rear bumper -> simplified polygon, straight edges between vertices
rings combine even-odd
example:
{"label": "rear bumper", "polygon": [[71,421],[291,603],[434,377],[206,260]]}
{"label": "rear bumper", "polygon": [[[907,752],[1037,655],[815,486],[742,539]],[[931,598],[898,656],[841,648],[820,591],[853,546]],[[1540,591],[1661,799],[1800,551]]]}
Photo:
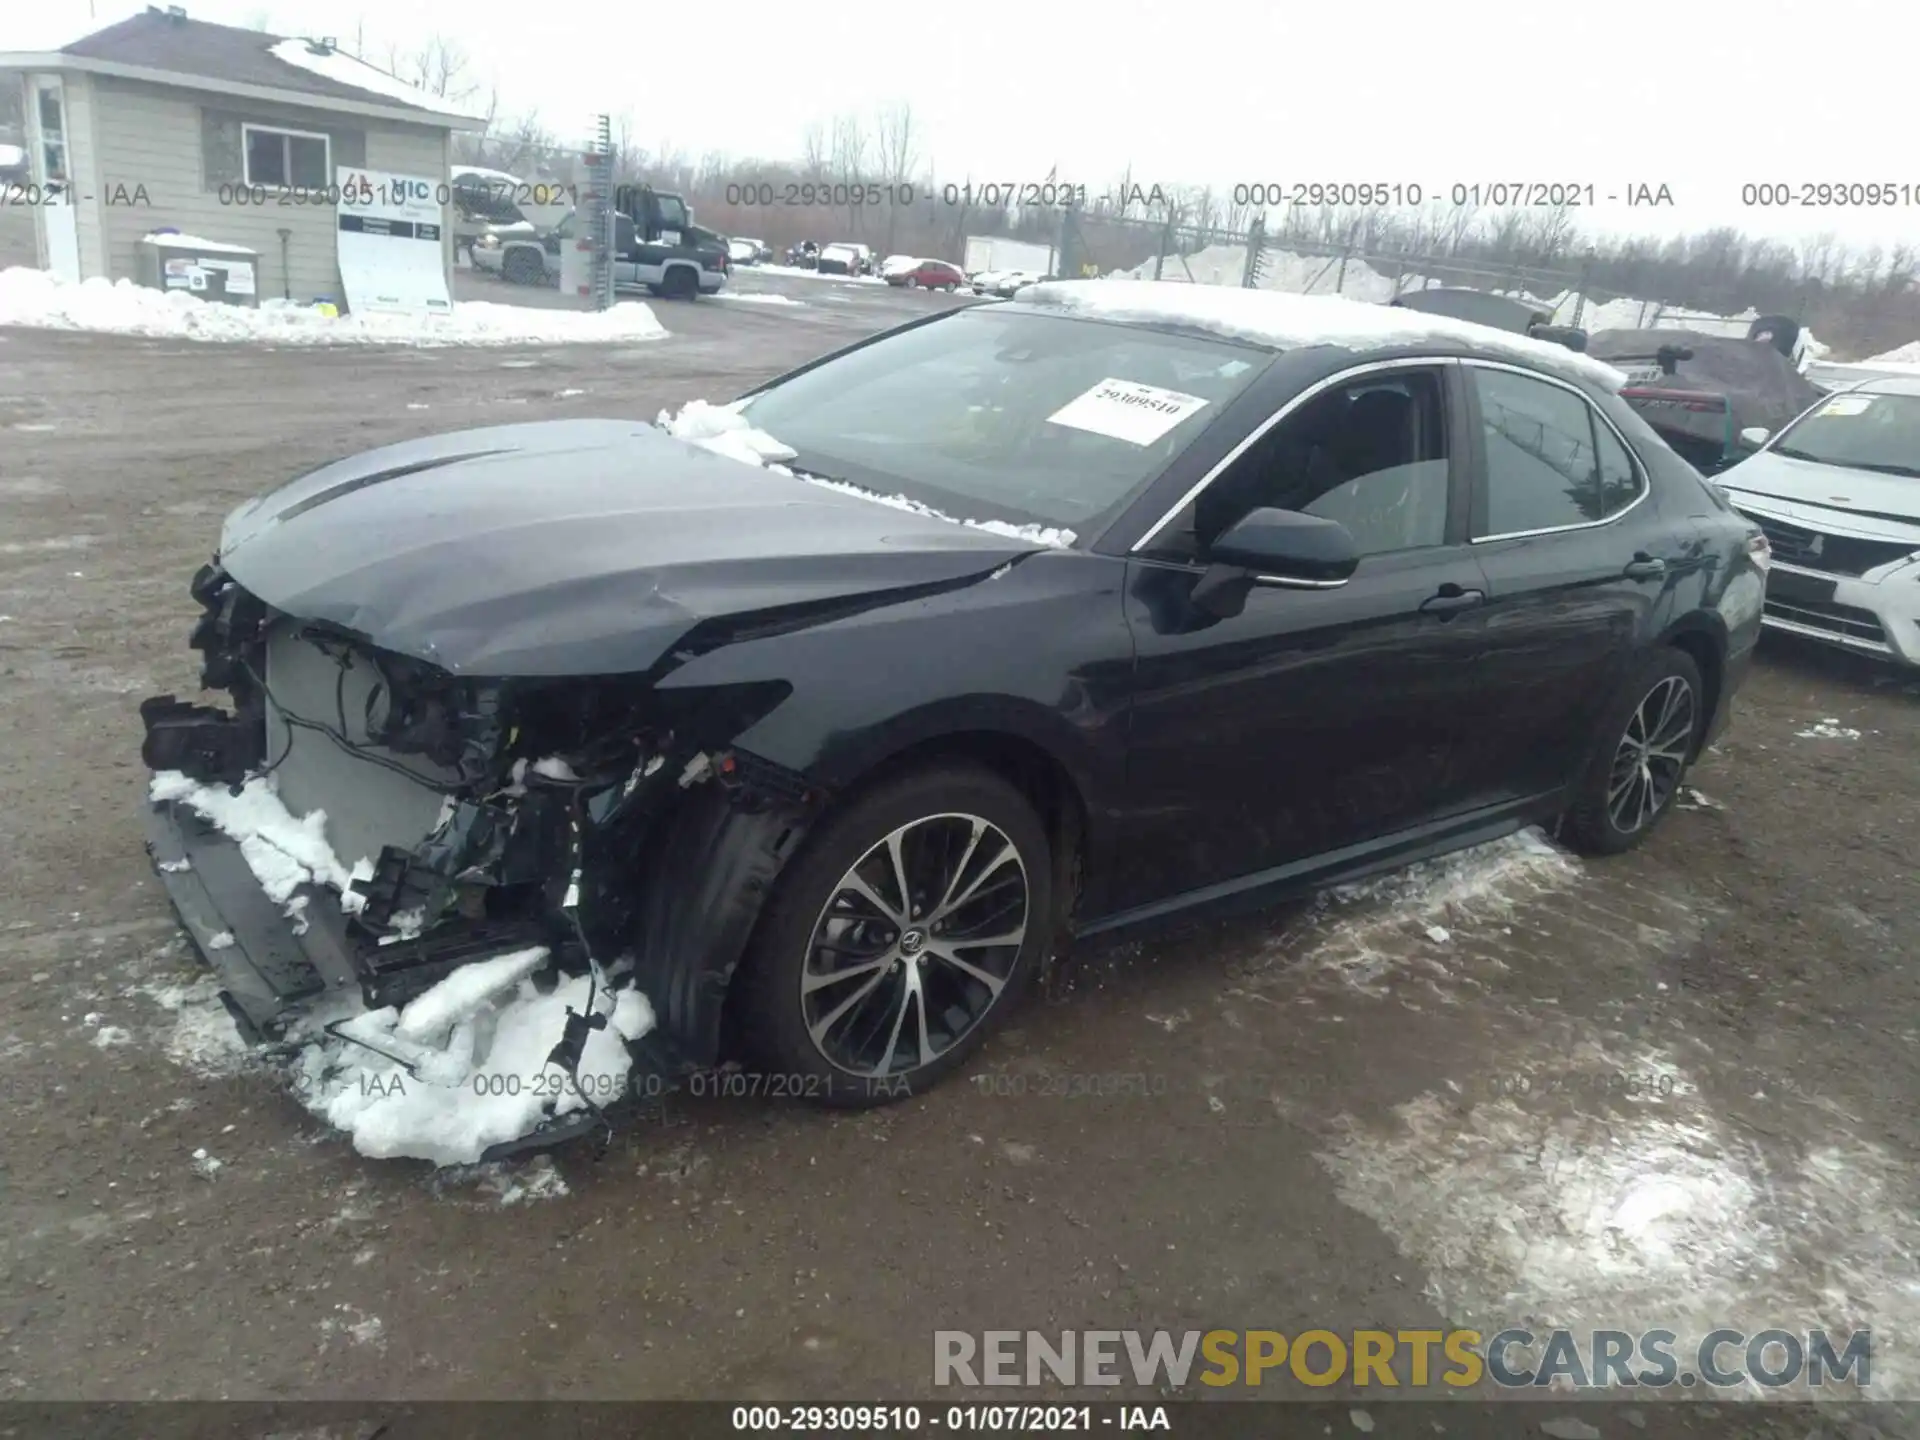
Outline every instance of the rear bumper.
{"label": "rear bumper", "polygon": [[147,804],[145,818],[146,847],[158,877],[189,936],[219,982],[223,1001],[250,1043],[279,1039],[290,1011],[330,992],[358,987],[360,978],[354,962],[355,945],[337,894],[312,884],[297,892],[306,899],[299,926],[262,889],[237,844],[189,808],[172,801]]}

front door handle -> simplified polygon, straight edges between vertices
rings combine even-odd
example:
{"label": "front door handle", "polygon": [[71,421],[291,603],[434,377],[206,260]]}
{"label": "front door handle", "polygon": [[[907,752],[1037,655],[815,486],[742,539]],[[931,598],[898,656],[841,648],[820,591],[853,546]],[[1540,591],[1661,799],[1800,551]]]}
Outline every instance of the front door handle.
{"label": "front door handle", "polygon": [[1636,553],[1623,572],[1626,577],[1637,580],[1657,578],[1664,575],[1667,569],[1666,562],[1643,551]]}
{"label": "front door handle", "polygon": [[1440,587],[1437,593],[1422,603],[1420,608],[1424,613],[1437,614],[1443,617],[1476,607],[1485,601],[1484,591],[1476,589],[1466,589],[1449,581]]}

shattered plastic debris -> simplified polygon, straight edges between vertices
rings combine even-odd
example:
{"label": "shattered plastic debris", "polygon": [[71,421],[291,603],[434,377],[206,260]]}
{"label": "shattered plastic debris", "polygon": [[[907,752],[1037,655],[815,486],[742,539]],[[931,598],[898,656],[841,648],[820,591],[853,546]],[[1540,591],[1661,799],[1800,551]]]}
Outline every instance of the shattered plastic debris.
{"label": "shattered plastic debris", "polygon": [[1689,810],[1701,810],[1724,811],[1727,807],[1722,803],[1713,799],[1698,789],[1689,787],[1685,792],[1686,799],[1678,808]]}
{"label": "shattered plastic debris", "polygon": [[746,463],[767,468],[808,483],[916,514],[1054,548],[1069,548],[1076,539],[1075,532],[1061,528],[1014,524],[992,520],[960,519],[900,495],[885,495],[838,481],[797,474],[778,462],[794,459],[798,453],[751,423],[743,412],[746,400],[718,406],[698,399],[687,402],[676,415],[662,409],[655,424],[674,436]]}
{"label": "shattered plastic debris", "polygon": [[196,1172],[206,1178],[211,1179],[223,1168],[223,1162],[214,1157],[204,1148],[198,1148],[192,1152],[192,1159]]}
{"label": "shattered plastic debris", "polygon": [[1449,930],[1442,926],[1432,925],[1426,928],[1426,933],[1429,939],[1436,943],[1443,944],[1448,942],[1451,937]]}

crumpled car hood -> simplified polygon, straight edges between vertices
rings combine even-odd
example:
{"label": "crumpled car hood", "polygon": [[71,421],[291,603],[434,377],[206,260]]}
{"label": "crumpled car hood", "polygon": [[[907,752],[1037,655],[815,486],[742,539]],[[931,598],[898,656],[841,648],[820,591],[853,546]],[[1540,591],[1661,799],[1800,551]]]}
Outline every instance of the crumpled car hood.
{"label": "crumpled car hood", "polygon": [[224,526],[219,557],[229,575],[265,603],[290,615],[345,627],[381,647],[464,674],[546,676],[644,672],[700,621],[964,580],[1043,547],[827,489],[706,451],[640,421],[588,420],[491,427],[408,441],[328,464],[232,512]]}

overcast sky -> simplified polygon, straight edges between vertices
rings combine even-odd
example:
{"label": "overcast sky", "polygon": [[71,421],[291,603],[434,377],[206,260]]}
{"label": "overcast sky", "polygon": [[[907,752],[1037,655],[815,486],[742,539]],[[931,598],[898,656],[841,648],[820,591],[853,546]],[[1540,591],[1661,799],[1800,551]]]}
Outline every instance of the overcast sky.
{"label": "overcast sky", "polygon": [[[1408,181],[1440,193],[1457,183],[1548,180],[1596,187],[1592,229],[1668,235],[1726,224],[1790,239],[1831,230],[1853,245],[1920,240],[1920,110],[1915,110],[1910,5],[1894,0],[1680,0],[1655,8],[1548,0],[1458,0],[1419,5],[1027,0],[934,5],[696,0],[683,7],[593,0],[376,0],[186,0],[191,17],[353,42],[363,32],[368,59],[440,34],[458,41],[509,114],[534,110],[556,134],[584,134],[593,111],[629,114],[642,145],[782,158],[796,156],[807,121],[833,111],[911,102],[923,156],[939,181],[1038,180],[1049,171],[1102,191],[1128,166],[1141,183]],[[143,8],[120,0],[0,0],[0,51],[57,45]],[[1914,202],[1901,209],[1750,209],[1740,202],[1743,181],[1905,183]],[[1676,201],[1669,210],[1629,210],[1605,197],[1665,183]]]}

